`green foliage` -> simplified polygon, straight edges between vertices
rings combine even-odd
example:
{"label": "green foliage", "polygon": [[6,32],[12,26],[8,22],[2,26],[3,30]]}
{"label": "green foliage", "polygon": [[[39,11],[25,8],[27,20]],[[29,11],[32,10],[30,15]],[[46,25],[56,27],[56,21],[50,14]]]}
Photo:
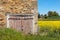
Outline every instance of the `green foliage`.
{"label": "green foliage", "polygon": [[55,19],[60,20],[60,16],[51,16],[53,17],[48,17],[48,19]]}
{"label": "green foliage", "polygon": [[48,16],[47,15],[46,13],[44,16],[44,17],[46,20]]}
{"label": "green foliage", "polygon": [[22,37],[21,33],[14,31],[15,30],[4,28],[6,29],[0,29],[0,40],[20,40],[18,39],[23,40],[23,35]]}
{"label": "green foliage", "polygon": [[40,18],[40,14],[38,12],[38,18]]}
{"label": "green foliage", "polygon": [[55,29],[51,31],[49,30],[49,28],[46,27],[46,28],[41,28],[41,30],[49,30],[48,32],[47,31],[45,31],[45,34],[47,32],[47,35],[44,34],[44,35],[41,35],[41,33],[43,34],[41,31],[40,34],[37,35],[28,34],[28,35],[22,35],[22,33],[19,32],[16,32],[15,30],[12,30],[12,29],[7,29],[6,27],[5,29],[0,29],[0,40],[60,40],[60,29]]}
{"label": "green foliage", "polygon": [[60,20],[60,16],[59,13],[58,13],[55,11],[48,11],[48,13],[43,15],[44,14],[39,15],[41,14],[38,14],[38,20],[44,20],[45,21],[46,20],[48,21],[51,20],[49,21],[53,20],[51,21]]}
{"label": "green foliage", "polygon": [[43,20],[39,19],[39,20],[44,21],[60,21],[60,16],[53,16],[49,17],[45,18],[47,19],[41,19]]}
{"label": "green foliage", "polygon": [[48,14],[49,17],[54,16],[59,16],[59,14],[55,11],[49,11]]}

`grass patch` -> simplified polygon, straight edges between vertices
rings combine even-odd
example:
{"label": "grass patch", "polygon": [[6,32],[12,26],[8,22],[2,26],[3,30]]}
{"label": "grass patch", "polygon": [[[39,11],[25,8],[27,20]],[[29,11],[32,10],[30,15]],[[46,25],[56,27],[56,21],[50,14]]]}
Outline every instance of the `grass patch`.
{"label": "grass patch", "polygon": [[[14,30],[5,28],[6,29],[0,29],[0,40],[60,40],[60,29],[56,31],[57,30],[52,31],[48,31],[47,34],[48,35],[43,35],[43,36],[39,34],[37,35],[29,35],[31,34],[27,35],[22,35],[22,33],[20,32],[18,32]],[[42,30],[46,30],[46,28],[42,29]],[[46,32],[47,31],[45,31],[45,32]],[[41,32],[40,31],[40,33],[41,33]]]}
{"label": "grass patch", "polygon": [[41,21],[60,21],[60,16],[50,16],[52,17],[48,17],[45,19],[46,18],[40,19],[37,20]]}

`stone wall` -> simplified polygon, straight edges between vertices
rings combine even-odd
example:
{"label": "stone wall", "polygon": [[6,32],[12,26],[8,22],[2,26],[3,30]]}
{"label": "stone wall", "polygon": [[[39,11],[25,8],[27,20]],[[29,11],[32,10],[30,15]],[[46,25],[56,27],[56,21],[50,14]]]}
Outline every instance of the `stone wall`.
{"label": "stone wall", "polygon": [[36,11],[37,8],[37,0],[0,0],[0,12],[9,13],[33,13],[35,9]]}
{"label": "stone wall", "polygon": [[10,13],[36,13],[37,15],[37,0],[0,0],[0,14],[4,14],[2,15],[5,16],[5,14]]}
{"label": "stone wall", "polygon": [[[0,21],[0,23],[3,23],[4,26],[6,24],[6,19],[7,19],[6,16],[5,16],[7,13],[15,13],[16,14],[16,13],[24,13],[24,14],[27,13],[28,14],[28,13],[30,14],[30,13],[33,13],[36,16],[34,17],[35,18],[34,21],[35,21],[35,23],[37,22],[37,14],[39,13],[37,12],[37,0],[0,0],[0,15],[3,15],[3,17],[2,17],[4,19],[3,22]],[[0,16],[1,17],[1,16]],[[4,18],[3,17],[4,17]],[[35,25],[36,25],[36,24]]]}

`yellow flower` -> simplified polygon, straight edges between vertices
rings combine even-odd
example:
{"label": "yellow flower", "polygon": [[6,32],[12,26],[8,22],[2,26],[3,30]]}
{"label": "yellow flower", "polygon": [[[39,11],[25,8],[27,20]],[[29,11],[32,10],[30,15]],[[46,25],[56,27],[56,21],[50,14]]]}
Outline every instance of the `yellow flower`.
{"label": "yellow flower", "polygon": [[47,26],[53,28],[60,28],[60,21],[38,21],[38,26],[43,27],[43,26],[46,27]]}

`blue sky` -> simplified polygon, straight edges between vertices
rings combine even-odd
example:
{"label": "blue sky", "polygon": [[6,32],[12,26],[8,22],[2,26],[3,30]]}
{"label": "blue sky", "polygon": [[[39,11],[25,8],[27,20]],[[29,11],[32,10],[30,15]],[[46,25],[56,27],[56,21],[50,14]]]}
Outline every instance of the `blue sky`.
{"label": "blue sky", "polygon": [[57,11],[60,15],[60,0],[38,0],[38,12],[41,14],[47,14],[48,11]]}

